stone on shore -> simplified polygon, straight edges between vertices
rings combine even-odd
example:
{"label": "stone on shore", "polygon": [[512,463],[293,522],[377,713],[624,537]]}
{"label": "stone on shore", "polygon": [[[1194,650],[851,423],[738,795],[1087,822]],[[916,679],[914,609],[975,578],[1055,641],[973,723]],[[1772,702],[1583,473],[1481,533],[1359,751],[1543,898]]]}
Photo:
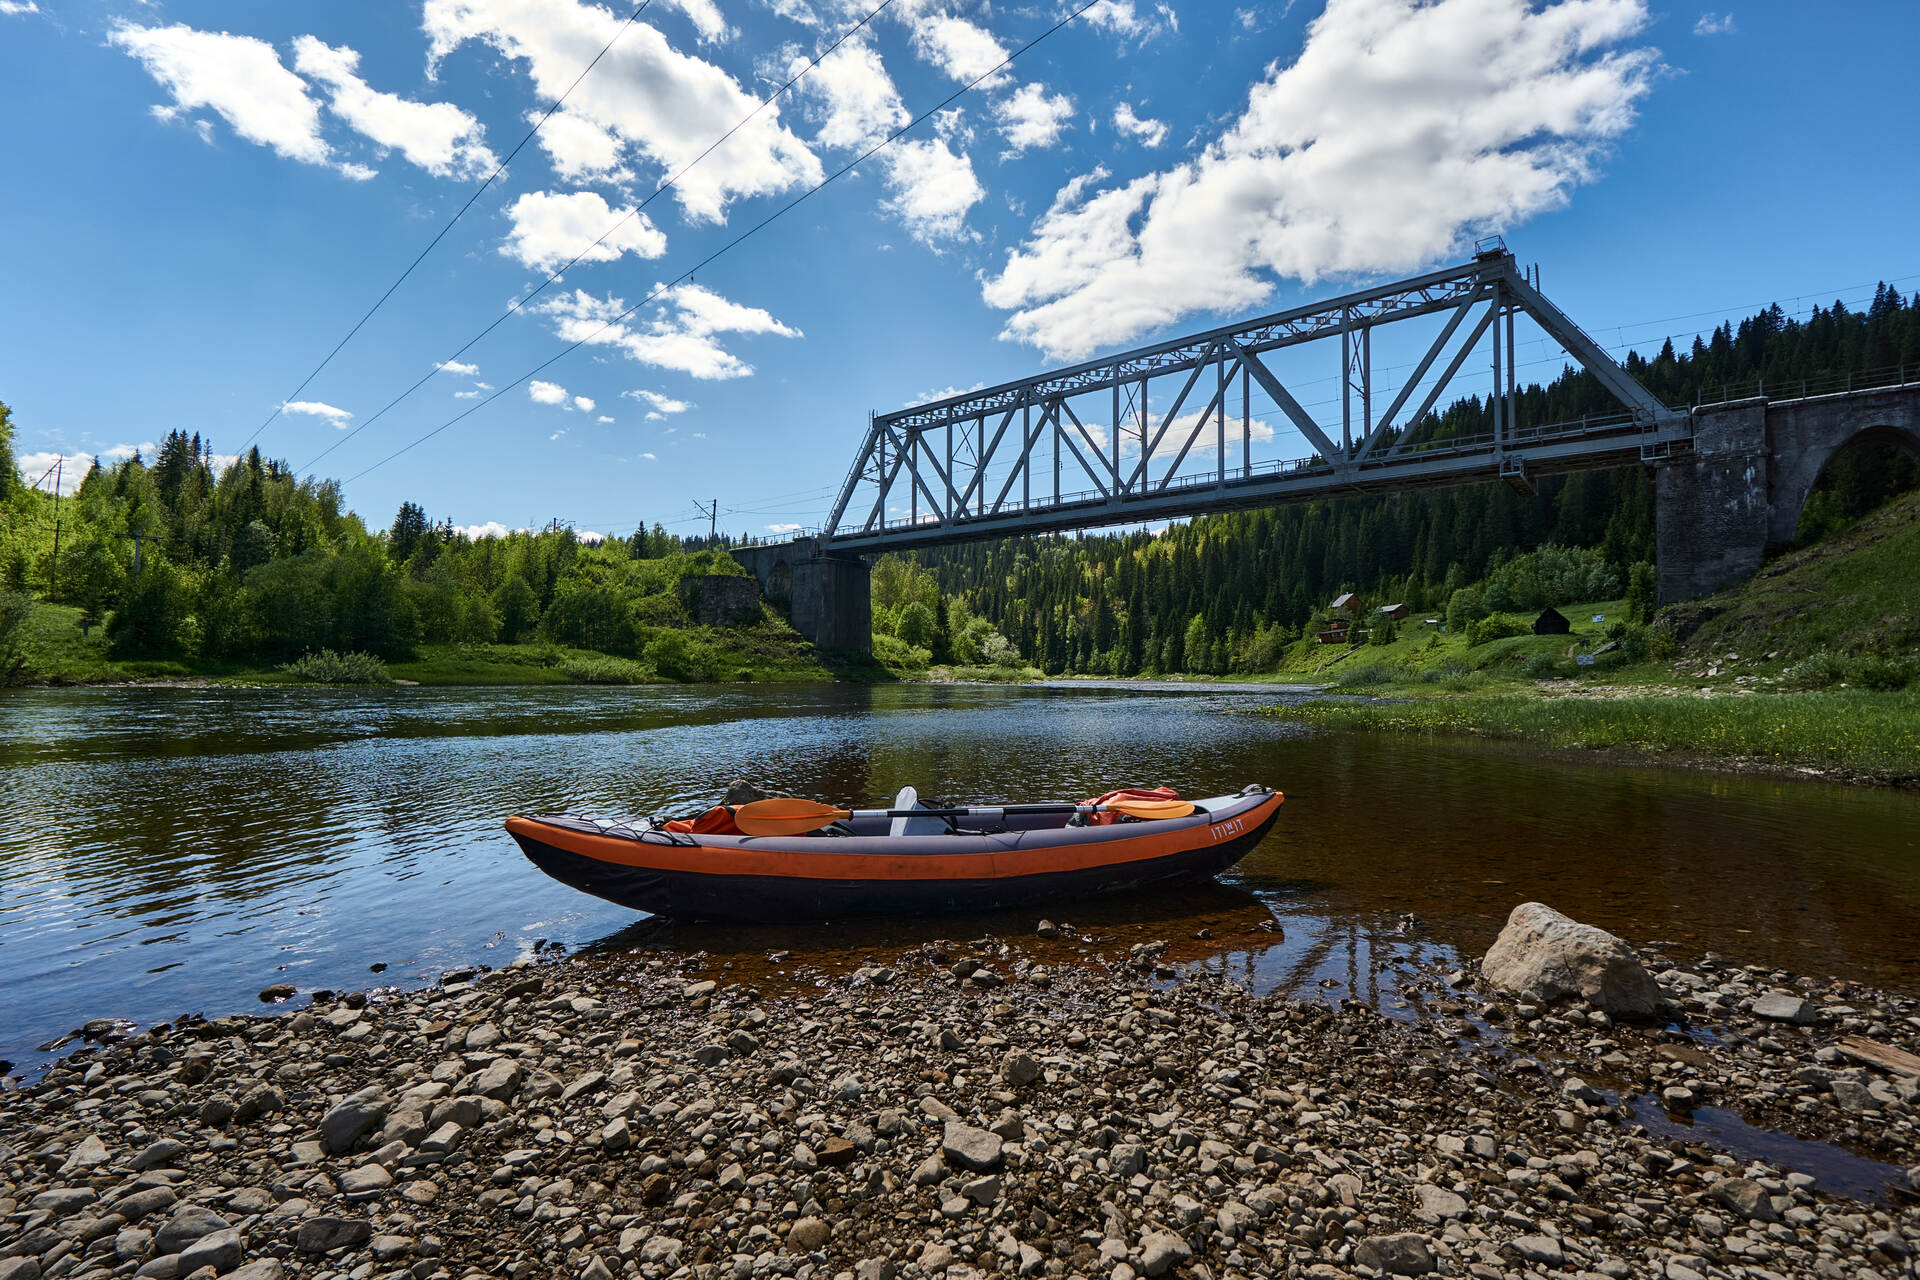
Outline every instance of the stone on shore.
{"label": "stone on shore", "polygon": [[948,1161],[970,1171],[987,1172],[997,1169],[1003,1160],[1003,1142],[996,1134],[956,1121],[949,1121],[945,1126],[942,1144],[942,1150]]}
{"label": "stone on shore", "polygon": [[1516,907],[1482,963],[1482,974],[1491,986],[1527,1001],[1546,1004],[1565,999],[1581,999],[1614,1018],[1641,1019],[1653,1016],[1664,1004],[1664,996],[1633,950],[1622,940],[1598,928],[1577,922],[1540,903],[1528,902]]}
{"label": "stone on shore", "polygon": [[347,1153],[367,1134],[383,1121],[389,1109],[390,1101],[382,1088],[374,1084],[354,1093],[332,1108],[321,1118],[320,1127],[322,1143],[329,1154]]}
{"label": "stone on shore", "polygon": [[1415,1232],[1364,1238],[1357,1246],[1354,1255],[1356,1262],[1385,1274],[1411,1276],[1428,1274],[1435,1269],[1435,1260],[1427,1238]]}
{"label": "stone on shore", "polygon": [[1810,1025],[1818,1020],[1817,1010],[1810,1002],[1789,992],[1776,991],[1760,996],[1753,1002],[1752,1013],[1759,1018],[1790,1023],[1796,1025]]}

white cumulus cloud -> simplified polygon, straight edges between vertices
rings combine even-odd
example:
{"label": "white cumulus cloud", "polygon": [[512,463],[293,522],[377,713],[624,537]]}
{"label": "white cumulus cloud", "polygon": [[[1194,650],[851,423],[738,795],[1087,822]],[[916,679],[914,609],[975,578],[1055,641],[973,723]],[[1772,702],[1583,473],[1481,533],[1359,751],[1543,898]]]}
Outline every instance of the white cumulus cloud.
{"label": "white cumulus cloud", "polygon": [[15,16],[38,15],[40,11],[35,0],[0,0],[0,15],[9,16]]}
{"label": "white cumulus cloud", "polygon": [[1695,36],[1709,36],[1736,33],[1734,15],[1730,12],[1723,14],[1708,11],[1702,13],[1691,30]]}
{"label": "white cumulus cloud", "polygon": [[[986,195],[966,151],[958,110],[937,116],[934,138],[901,137],[876,156],[889,197],[883,206],[917,239],[929,246],[966,236],[966,213]],[[822,123],[815,141],[832,149],[859,151],[872,147],[911,118],[877,51],[862,43],[850,42],[827,58],[800,85]],[[788,74],[798,71],[805,61],[795,60]]]}
{"label": "white cumulus cloud", "polygon": [[574,408],[583,413],[592,413],[596,407],[596,403],[592,398],[582,395],[575,395],[572,399]]}
{"label": "white cumulus cloud", "polygon": [[394,150],[433,176],[445,178],[479,178],[491,170],[497,161],[483,141],[484,131],[476,118],[451,103],[420,103],[371,88],[358,74],[360,54],[351,48],[330,46],[308,34],[294,40],[295,70],[328,87],[330,109],[354,129],[384,149]]}
{"label": "white cumulus cloud", "polygon": [[613,208],[598,194],[587,190],[562,194],[538,191],[521,194],[507,210],[512,227],[499,251],[536,270],[549,271],[579,255],[582,262],[608,262],[630,252],[642,258],[656,258],[665,252],[666,238],[643,213],[635,213],[632,207]]}
{"label": "white cumulus cloud", "polygon": [[[995,70],[1008,57],[1008,52],[992,33],[972,22],[945,12],[910,11],[908,18],[914,51],[925,61],[937,67],[957,82],[968,83]],[[992,87],[1006,83],[1007,73],[1002,70],[983,82],[983,87]]]}
{"label": "white cumulus cloud", "polygon": [[491,538],[503,538],[514,532],[527,532],[523,529],[512,529],[497,521],[488,521],[480,524],[461,526],[455,526],[455,532],[475,541]]}
{"label": "white cumulus cloud", "polygon": [[316,401],[299,400],[284,402],[281,406],[282,413],[319,417],[338,427],[343,427],[354,416],[351,412],[324,402]]}
{"label": "white cumulus cloud", "polygon": [[242,137],[300,162],[333,167],[353,178],[371,176],[371,170],[339,162],[322,135],[320,104],[308,95],[305,82],[284,66],[272,45],[255,37],[197,30],[182,24],[160,27],[145,27],[122,22],[108,35],[108,43],[126,50],[171,94],[172,104],[153,109],[164,120],[203,108],[212,110]]}
{"label": "white cumulus cloud", "polygon": [[1074,109],[1073,99],[1065,94],[1049,94],[1044,85],[1036,82],[1024,85],[995,106],[994,113],[1014,154],[1053,146],[1070,122]]}
{"label": "white cumulus cloud", "polygon": [[1163,144],[1168,135],[1169,128],[1163,121],[1138,116],[1132,104],[1122,101],[1115,109],[1112,116],[1113,126],[1122,134],[1133,138],[1150,148],[1156,148]]}
{"label": "white cumulus cloud", "polygon": [[766,310],[736,303],[702,286],[685,284],[666,289],[653,306],[650,319],[620,318],[628,308],[623,300],[613,297],[600,298],[580,288],[533,308],[551,319],[556,333],[563,341],[616,347],[637,361],[709,381],[749,376],[754,368],[722,346],[717,335],[730,334],[802,337],[800,331],[777,320]]}
{"label": "white cumulus cloud", "polygon": [[436,370],[464,376],[470,376],[478,373],[478,365],[454,361],[436,362]]}
{"label": "white cumulus cloud", "polygon": [[768,523],[765,527],[766,531],[777,534],[795,533],[804,528],[802,524],[795,522]]}
{"label": "white cumulus cloud", "polygon": [[648,406],[651,412],[648,417],[675,415],[685,412],[693,406],[689,402],[669,397],[661,393],[646,389],[635,389],[621,393],[623,397],[633,399]]}
{"label": "white cumulus cloud", "polygon": [[534,402],[549,405],[563,405],[569,396],[565,388],[557,384],[540,380],[532,380],[528,386],[529,396]]}
{"label": "white cumulus cloud", "polygon": [[[608,169],[630,152],[666,173],[679,171],[758,106],[757,99],[721,67],[675,49],[658,29],[641,20],[622,30],[625,16],[584,0],[426,0],[422,22],[430,41],[430,65],[436,67],[461,45],[478,40],[527,69],[536,96],[551,102],[569,89],[588,60],[619,33],[620,38],[568,98],[572,142],[600,148],[596,154],[555,153],[556,164]],[[818,159],[781,121],[779,103],[764,109],[676,182],[674,191],[689,219],[720,221],[737,198],[774,194],[818,181],[823,174]],[[717,10],[706,0],[681,3],[705,35],[725,31]]]}
{"label": "white cumulus cloud", "polygon": [[1620,47],[1648,24],[1643,0],[1571,0],[1540,6],[1521,0],[1329,0],[1291,64],[1274,64],[1221,136],[1185,162],[1112,188],[1057,201],[982,288],[985,301],[1011,313],[1002,336],[1034,345],[1055,358],[1076,358],[1198,311],[1241,311],[1269,298],[1277,275],[1311,284],[1324,277],[1408,272],[1452,253],[1473,234],[1500,229],[1564,204],[1574,187],[1593,178],[1606,146],[1628,129],[1661,64],[1653,49]]}

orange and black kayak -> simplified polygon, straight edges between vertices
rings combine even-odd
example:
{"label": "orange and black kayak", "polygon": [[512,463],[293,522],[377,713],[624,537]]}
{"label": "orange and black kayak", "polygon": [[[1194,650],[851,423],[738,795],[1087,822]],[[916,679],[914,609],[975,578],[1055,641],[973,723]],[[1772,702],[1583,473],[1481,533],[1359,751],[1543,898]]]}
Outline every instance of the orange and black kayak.
{"label": "orange and black kayak", "polygon": [[1116,814],[1088,819],[1085,806],[1010,806],[994,809],[917,811],[905,821],[897,814],[860,815],[798,835],[752,835],[715,829],[729,822],[605,823],[570,815],[513,816],[504,823],[531,862],[565,884],[630,908],[679,919],[770,922],[988,910],[1151,887],[1212,876],[1238,862],[1263,838],[1276,819],[1283,795],[1255,784],[1237,794],[1195,801],[1188,816],[1144,821]]}

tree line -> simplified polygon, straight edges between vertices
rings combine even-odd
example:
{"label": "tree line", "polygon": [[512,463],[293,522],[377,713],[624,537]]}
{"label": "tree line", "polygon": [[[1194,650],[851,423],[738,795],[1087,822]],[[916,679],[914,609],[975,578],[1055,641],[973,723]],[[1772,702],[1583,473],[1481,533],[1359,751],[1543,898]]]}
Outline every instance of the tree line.
{"label": "tree line", "polygon": [[[1492,610],[1628,595],[1639,612],[1650,610],[1654,579],[1654,501],[1650,472],[1637,467],[1542,478],[1531,496],[1488,485],[1209,515],[1163,530],[1016,538],[929,550],[907,565],[876,569],[876,636],[925,635],[928,648],[952,641],[916,613],[909,622],[900,591],[878,583],[926,579],[921,603],[938,596],[944,613],[1008,637],[1019,659],[1053,674],[1235,673],[1273,670],[1285,649],[1315,627],[1332,598],[1344,591],[1438,616],[1453,606],[1468,620]],[[1777,397],[1846,373],[1920,366],[1920,292],[1906,299],[1883,283],[1864,312],[1837,302],[1796,320],[1776,306],[1718,328],[1679,351],[1670,340],[1651,359],[1630,351],[1625,368],[1665,404],[1691,404],[1764,389]],[[1911,457],[1865,443],[1836,457],[1804,514],[1802,539],[1817,537],[1920,481]],[[1519,390],[1517,422],[1548,423],[1618,412],[1619,406],[1591,375],[1570,366],[1549,382]],[[1485,434],[1492,430],[1492,402],[1469,395],[1411,425],[1406,435],[1414,443]]]}
{"label": "tree line", "polygon": [[726,553],[640,525],[629,538],[586,542],[565,526],[473,540],[409,500],[386,530],[371,531],[345,507],[336,481],[301,477],[255,448],[220,470],[201,436],[172,430],[149,460],[140,454],[91,469],[69,498],[23,485],[13,464],[10,414],[0,408],[0,592],[79,608],[83,627],[105,624],[114,656],[277,661],[327,648],[405,660],[423,643],[510,643],[534,638],[619,655],[641,655],[662,628],[683,628],[690,620],[675,588],[687,574],[742,574],[744,570]]}

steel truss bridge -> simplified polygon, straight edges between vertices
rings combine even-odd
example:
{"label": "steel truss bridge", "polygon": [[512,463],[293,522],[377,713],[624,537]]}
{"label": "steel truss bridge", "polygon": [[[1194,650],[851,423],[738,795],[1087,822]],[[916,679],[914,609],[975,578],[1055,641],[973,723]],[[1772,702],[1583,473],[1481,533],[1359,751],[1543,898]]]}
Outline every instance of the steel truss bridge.
{"label": "steel truss bridge", "polygon": [[[1463,265],[998,386],[872,417],[864,443],[816,545],[820,553],[857,555],[969,540],[1161,520],[1221,510],[1495,480],[1529,491],[1532,475],[1661,460],[1692,441],[1692,417],[1658,402],[1541,292],[1497,241]],[[1523,425],[1516,421],[1515,320],[1524,314],[1621,402],[1620,414],[1562,423]],[[1473,437],[1414,443],[1407,431],[1425,419],[1490,334],[1492,431]],[[1263,356],[1315,342],[1338,350],[1338,425],[1321,425]],[[1373,366],[1374,330],[1428,316],[1445,317],[1437,335],[1390,398],[1378,393]],[[1255,389],[1299,435],[1314,452],[1309,458],[1255,464]]]}

